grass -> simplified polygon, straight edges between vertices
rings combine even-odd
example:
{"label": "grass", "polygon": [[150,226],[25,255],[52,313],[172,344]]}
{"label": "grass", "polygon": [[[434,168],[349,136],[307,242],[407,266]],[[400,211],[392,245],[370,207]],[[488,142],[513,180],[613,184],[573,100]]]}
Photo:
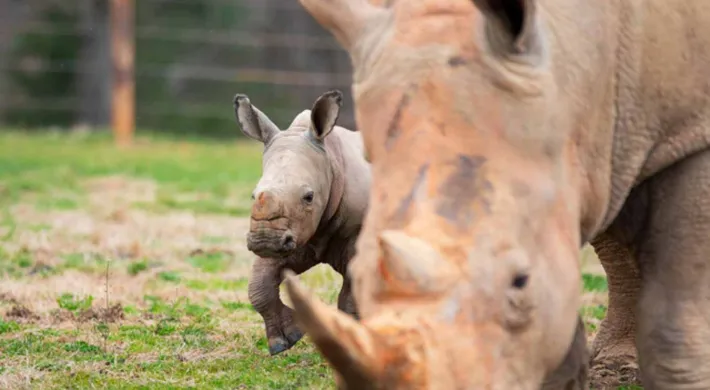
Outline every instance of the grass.
{"label": "grass", "polygon": [[[248,302],[247,285],[253,258],[245,248],[244,233],[248,227],[249,195],[261,172],[261,148],[255,143],[184,142],[154,137],[138,139],[136,146],[127,150],[115,149],[106,135],[28,135],[0,132],[0,363],[0,388],[35,388],[52,389],[79,388],[164,389],[191,388],[307,389],[334,388],[332,376],[325,362],[306,338],[291,350],[275,357],[269,357],[261,319]],[[582,310],[591,335],[605,313],[606,281],[600,273],[584,269],[585,306]],[[327,302],[334,304],[340,285],[340,276],[321,265],[301,276],[305,284]],[[587,251],[583,260],[594,268],[595,257]]]}
{"label": "grass", "polygon": [[248,192],[259,177],[261,170],[260,149],[253,144],[227,144],[212,142],[193,143],[140,138],[134,148],[118,153],[105,134],[73,136],[49,135],[28,136],[12,132],[0,135],[0,202],[6,204],[18,201],[20,196],[31,194],[36,207],[41,210],[73,210],[81,207],[86,195],[84,186],[86,178],[123,175],[133,178],[146,179],[156,183],[157,187],[151,199],[134,199],[135,206],[161,211],[182,210],[195,210],[200,212],[235,215],[248,215]]}

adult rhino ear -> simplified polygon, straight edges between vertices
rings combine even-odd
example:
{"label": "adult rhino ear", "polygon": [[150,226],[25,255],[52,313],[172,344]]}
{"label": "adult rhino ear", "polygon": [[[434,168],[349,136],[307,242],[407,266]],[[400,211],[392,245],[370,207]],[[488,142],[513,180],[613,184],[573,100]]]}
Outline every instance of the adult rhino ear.
{"label": "adult rhino ear", "polygon": [[311,126],[310,130],[315,138],[321,141],[332,131],[339,116],[340,109],[342,105],[343,95],[341,91],[337,90],[331,90],[320,96],[315,102],[311,110]]}
{"label": "adult rhino ear", "polygon": [[348,51],[357,46],[357,43],[362,37],[367,30],[368,25],[379,22],[388,12],[382,7],[373,4],[368,0],[300,0],[301,4],[318,23],[332,34],[342,47]]}
{"label": "adult rhino ear", "polygon": [[235,116],[243,133],[248,137],[266,144],[281,130],[263,113],[251,104],[249,98],[243,94],[236,94],[233,100]]}
{"label": "adult rhino ear", "polygon": [[534,50],[537,38],[535,21],[536,13],[536,0],[472,0],[475,5],[485,16],[487,20],[486,25],[488,36],[497,50],[501,50],[518,54],[524,54]]}

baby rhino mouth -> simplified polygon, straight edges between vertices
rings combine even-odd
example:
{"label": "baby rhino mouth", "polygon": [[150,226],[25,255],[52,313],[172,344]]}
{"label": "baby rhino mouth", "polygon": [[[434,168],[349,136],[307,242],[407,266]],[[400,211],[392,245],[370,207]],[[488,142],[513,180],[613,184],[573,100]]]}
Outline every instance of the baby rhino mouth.
{"label": "baby rhino mouth", "polygon": [[247,236],[247,246],[248,250],[260,257],[277,258],[284,257],[292,254],[297,248],[297,244],[295,235],[288,227],[288,220],[285,218],[278,218],[266,220],[259,220],[251,218],[250,230]]}

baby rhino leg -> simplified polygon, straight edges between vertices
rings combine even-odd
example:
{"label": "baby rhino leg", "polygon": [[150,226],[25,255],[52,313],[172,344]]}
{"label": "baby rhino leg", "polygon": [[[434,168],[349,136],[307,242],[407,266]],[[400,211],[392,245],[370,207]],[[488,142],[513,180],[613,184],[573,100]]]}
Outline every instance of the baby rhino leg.
{"label": "baby rhino leg", "polygon": [[291,269],[298,274],[303,273],[314,265],[306,261],[294,263],[280,259],[258,258],[253,264],[252,273],[248,287],[249,299],[254,308],[262,317],[264,321],[270,355],[278,354],[291,348],[302,338],[303,334],[297,326],[294,319],[293,311],[280,300],[279,287],[283,279],[282,272],[285,267]]}
{"label": "baby rhino leg", "polygon": [[338,309],[348,314],[352,315],[355,319],[359,319],[354,299],[351,288],[351,283],[347,274],[343,275],[343,283],[338,298]]}

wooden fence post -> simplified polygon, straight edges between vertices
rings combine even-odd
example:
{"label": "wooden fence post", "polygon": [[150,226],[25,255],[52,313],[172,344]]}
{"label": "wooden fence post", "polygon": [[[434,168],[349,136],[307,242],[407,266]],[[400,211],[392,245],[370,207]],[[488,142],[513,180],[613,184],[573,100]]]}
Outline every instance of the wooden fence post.
{"label": "wooden fence post", "polygon": [[112,126],[115,142],[120,146],[127,146],[132,144],[135,127],[135,102],[134,59],[135,55],[134,34],[134,0],[110,0],[111,30],[112,88]]}

